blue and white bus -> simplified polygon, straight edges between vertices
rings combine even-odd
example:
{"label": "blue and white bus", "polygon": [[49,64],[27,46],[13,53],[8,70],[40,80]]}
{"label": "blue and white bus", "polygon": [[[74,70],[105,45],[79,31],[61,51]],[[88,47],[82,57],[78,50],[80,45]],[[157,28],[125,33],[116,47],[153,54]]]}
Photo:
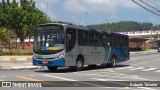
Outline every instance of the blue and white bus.
{"label": "blue and white bus", "polygon": [[64,24],[50,23],[48,24],[43,24],[35,26],[34,37],[33,60],[33,65],[43,66],[47,66],[48,69],[52,71],[57,69],[59,67],[70,67],[75,69],[76,70],[81,70],[84,66],[85,65],[91,66],[95,66],[98,64],[108,65],[112,67],[115,67],[117,62],[122,62],[130,59],[129,50],[129,38],[127,35],[123,35],[114,33],[107,33],[109,32],[99,30],[91,29],[84,27],[74,25]]}

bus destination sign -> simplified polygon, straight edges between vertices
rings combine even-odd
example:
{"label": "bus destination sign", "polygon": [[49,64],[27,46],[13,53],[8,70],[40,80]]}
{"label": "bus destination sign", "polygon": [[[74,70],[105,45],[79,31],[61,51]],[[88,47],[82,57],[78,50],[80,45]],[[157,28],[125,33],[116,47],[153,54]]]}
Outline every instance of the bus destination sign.
{"label": "bus destination sign", "polygon": [[62,26],[39,26],[38,25],[37,30],[58,30],[62,29]]}

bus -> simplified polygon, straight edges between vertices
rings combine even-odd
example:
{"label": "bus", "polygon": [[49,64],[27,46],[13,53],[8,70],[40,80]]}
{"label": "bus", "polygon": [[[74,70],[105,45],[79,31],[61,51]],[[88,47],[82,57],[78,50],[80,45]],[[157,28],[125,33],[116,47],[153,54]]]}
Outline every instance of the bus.
{"label": "bus", "polygon": [[75,70],[82,70],[85,64],[85,66],[87,65],[91,67],[102,64],[102,65],[106,65],[111,67],[115,67],[117,63],[129,60],[130,56],[129,51],[129,37],[126,35],[124,35],[116,33],[109,33],[105,31],[100,30],[92,29],[85,27],[68,24],[49,23],[47,24],[41,24],[36,26],[34,31],[34,35],[33,56],[33,65],[42,66],[47,66],[47,67],[50,71],[54,71],[55,70],[59,67],[69,67],[74,69]]}

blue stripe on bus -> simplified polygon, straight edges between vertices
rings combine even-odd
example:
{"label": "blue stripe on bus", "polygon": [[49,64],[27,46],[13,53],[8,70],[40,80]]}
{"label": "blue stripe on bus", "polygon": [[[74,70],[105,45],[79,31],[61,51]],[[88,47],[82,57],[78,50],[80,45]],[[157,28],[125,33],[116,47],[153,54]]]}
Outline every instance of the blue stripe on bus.
{"label": "blue stripe on bus", "polygon": [[61,58],[57,60],[52,61],[54,60],[48,61],[48,64],[43,64],[43,61],[38,61],[40,60],[33,59],[33,65],[44,66],[59,66],[60,67],[65,66],[65,59],[63,58]]}
{"label": "blue stripe on bus", "polygon": [[125,47],[127,48],[112,48],[111,53],[113,54],[110,56],[115,55],[117,59],[117,64],[118,62],[122,62],[128,60],[129,60],[129,48]]}

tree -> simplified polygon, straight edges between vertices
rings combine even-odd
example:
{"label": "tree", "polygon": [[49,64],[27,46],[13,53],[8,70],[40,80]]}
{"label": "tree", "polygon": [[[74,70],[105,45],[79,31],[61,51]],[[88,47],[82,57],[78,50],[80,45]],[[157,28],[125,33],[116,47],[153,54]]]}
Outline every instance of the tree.
{"label": "tree", "polygon": [[[34,26],[38,24],[42,24],[45,23],[50,22],[49,18],[47,18],[46,14],[39,10],[35,7],[35,2],[32,0],[28,1],[30,0],[20,0],[20,5],[17,4],[19,3],[15,1],[17,0],[13,0],[11,3],[10,0],[4,1],[6,0],[2,0],[2,2],[0,4],[0,14],[1,12],[0,19],[0,25],[5,27],[10,28],[14,31],[18,38],[20,38],[22,44],[24,44],[24,39],[28,36],[32,36],[33,34]],[[23,48],[24,50],[24,47]]]}
{"label": "tree", "polygon": [[[9,43],[10,38],[11,36],[10,32],[8,32],[10,31],[5,28],[2,29],[0,29],[0,44],[1,48],[0,46],[0,51],[1,53],[3,49],[6,44]],[[10,45],[11,44],[9,44],[9,45]]]}
{"label": "tree", "polygon": [[136,31],[140,31],[153,29],[156,30],[154,29],[159,29],[160,25],[153,26],[153,24],[148,22],[143,22],[143,23],[131,21],[120,21],[122,22],[113,23],[109,23],[105,24],[107,23],[94,25],[89,25],[86,27],[93,28],[101,30],[105,30],[109,32],[121,32]]}

